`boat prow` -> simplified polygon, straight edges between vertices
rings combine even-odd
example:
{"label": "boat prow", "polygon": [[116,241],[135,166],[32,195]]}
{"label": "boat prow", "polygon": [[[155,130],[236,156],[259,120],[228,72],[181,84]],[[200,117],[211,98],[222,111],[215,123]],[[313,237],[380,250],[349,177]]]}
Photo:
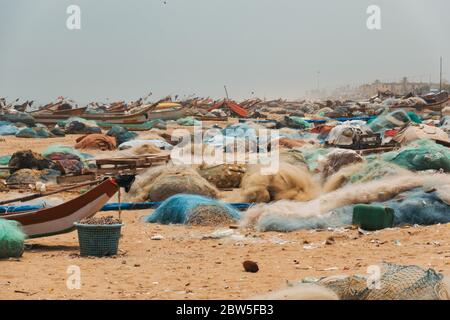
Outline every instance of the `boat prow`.
{"label": "boat prow", "polygon": [[18,221],[22,226],[23,232],[30,238],[34,238],[55,235],[69,232],[74,230],[74,223],[86,218],[91,217],[97,213],[119,189],[119,185],[114,178],[108,178],[89,191],[82,195],[57,206],[33,211],[28,211],[17,213],[8,213],[0,215],[1,218]]}

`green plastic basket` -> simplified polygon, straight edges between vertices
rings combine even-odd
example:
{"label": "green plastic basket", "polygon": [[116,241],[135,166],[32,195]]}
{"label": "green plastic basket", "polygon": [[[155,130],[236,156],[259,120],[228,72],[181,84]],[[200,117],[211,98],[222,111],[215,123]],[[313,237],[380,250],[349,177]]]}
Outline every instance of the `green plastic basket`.
{"label": "green plastic basket", "polygon": [[78,233],[80,249],[80,256],[94,256],[99,257],[115,255],[117,254],[119,241],[123,224],[103,225],[95,225],[75,223]]}

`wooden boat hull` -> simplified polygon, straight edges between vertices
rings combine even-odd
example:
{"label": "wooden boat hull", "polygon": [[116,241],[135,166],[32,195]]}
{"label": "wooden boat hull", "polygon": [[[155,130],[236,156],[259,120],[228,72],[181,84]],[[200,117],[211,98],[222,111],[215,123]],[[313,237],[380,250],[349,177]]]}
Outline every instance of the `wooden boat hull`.
{"label": "wooden boat hull", "polygon": [[79,108],[70,109],[62,110],[56,110],[52,112],[53,114],[60,115],[77,116],[84,114],[85,110],[86,112],[87,107],[83,107]]}
{"label": "wooden boat hull", "polygon": [[75,229],[74,223],[86,218],[91,217],[97,213],[120,188],[113,178],[109,178],[81,196],[54,207],[41,209],[34,211],[2,214],[1,218],[18,221],[22,226],[23,231],[28,237],[32,238],[55,235],[69,232]]}
{"label": "wooden boat hull", "polygon": [[[174,120],[183,117],[186,113],[183,108],[175,108],[171,109],[167,109],[154,111],[147,111],[143,113],[132,114],[128,115],[124,114],[85,114],[79,116],[87,120],[101,121],[106,123],[110,123],[115,125],[128,124],[140,124],[153,119],[170,120]],[[71,116],[58,114],[37,114],[32,116],[35,118],[36,122],[48,125],[53,125],[61,121],[67,120]]]}
{"label": "wooden boat hull", "polygon": [[439,112],[440,111],[448,104],[450,104],[450,98],[446,99],[446,100],[434,103],[430,103],[419,107],[409,106],[403,105],[399,105],[391,107],[393,109],[407,109],[413,111],[417,111],[430,110]]}

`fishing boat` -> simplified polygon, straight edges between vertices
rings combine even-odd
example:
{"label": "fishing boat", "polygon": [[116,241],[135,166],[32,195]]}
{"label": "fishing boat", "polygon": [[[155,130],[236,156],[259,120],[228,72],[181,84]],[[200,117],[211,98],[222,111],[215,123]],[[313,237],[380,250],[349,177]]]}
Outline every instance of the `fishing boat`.
{"label": "fishing boat", "polygon": [[78,108],[66,109],[62,110],[58,110],[52,111],[52,114],[60,115],[73,116],[79,116],[85,113],[87,107],[80,107]]}
{"label": "fishing boat", "polygon": [[12,212],[0,214],[0,218],[18,221],[22,226],[23,231],[29,238],[33,238],[56,235],[70,232],[75,229],[74,223],[86,218],[91,217],[97,213],[119,189],[122,186],[128,190],[130,185],[133,181],[128,180],[125,184],[120,178],[109,178],[100,183],[89,191],[80,196],[55,207],[46,208],[35,210],[19,212]]}
{"label": "fishing boat", "polygon": [[52,114],[57,115],[74,116],[78,116],[86,112],[87,107],[75,107],[71,104],[67,102],[63,101],[59,101],[55,103],[51,103],[44,106],[39,109],[33,110],[28,113],[32,114],[34,116],[43,114],[52,115]]}
{"label": "fishing boat", "polygon": [[[99,121],[107,123],[111,123],[116,125],[127,124],[141,124],[153,119],[169,120],[173,120],[184,117],[186,113],[185,109],[182,106],[158,110],[154,110],[154,105],[149,105],[134,113],[125,114],[123,113],[110,113],[90,114],[86,113],[79,115],[81,117],[87,120]],[[33,114],[34,119],[39,123],[47,125],[54,125],[61,121],[67,120],[72,115],[60,114],[38,113],[40,114]]]}

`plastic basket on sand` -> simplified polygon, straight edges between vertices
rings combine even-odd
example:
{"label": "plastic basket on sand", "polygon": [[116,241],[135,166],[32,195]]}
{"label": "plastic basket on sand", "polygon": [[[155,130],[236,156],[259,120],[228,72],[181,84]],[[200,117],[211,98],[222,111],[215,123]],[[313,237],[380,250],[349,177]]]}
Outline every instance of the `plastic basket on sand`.
{"label": "plastic basket on sand", "polygon": [[78,234],[80,249],[80,256],[94,256],[99,257],[116,255],[118,250],[118,246],[121,233],[122,222],[118,219],[114,219],[111,215],[107,217],[85,219],[75,224]]}
{"label": "plastic basket on sand", "polygon": [[0,259],[9,258],[17,258],[22,256],[24,249],[24,241],[26,236],[22,231],[18,222],[10,220],[2,219],[0,217]]}

